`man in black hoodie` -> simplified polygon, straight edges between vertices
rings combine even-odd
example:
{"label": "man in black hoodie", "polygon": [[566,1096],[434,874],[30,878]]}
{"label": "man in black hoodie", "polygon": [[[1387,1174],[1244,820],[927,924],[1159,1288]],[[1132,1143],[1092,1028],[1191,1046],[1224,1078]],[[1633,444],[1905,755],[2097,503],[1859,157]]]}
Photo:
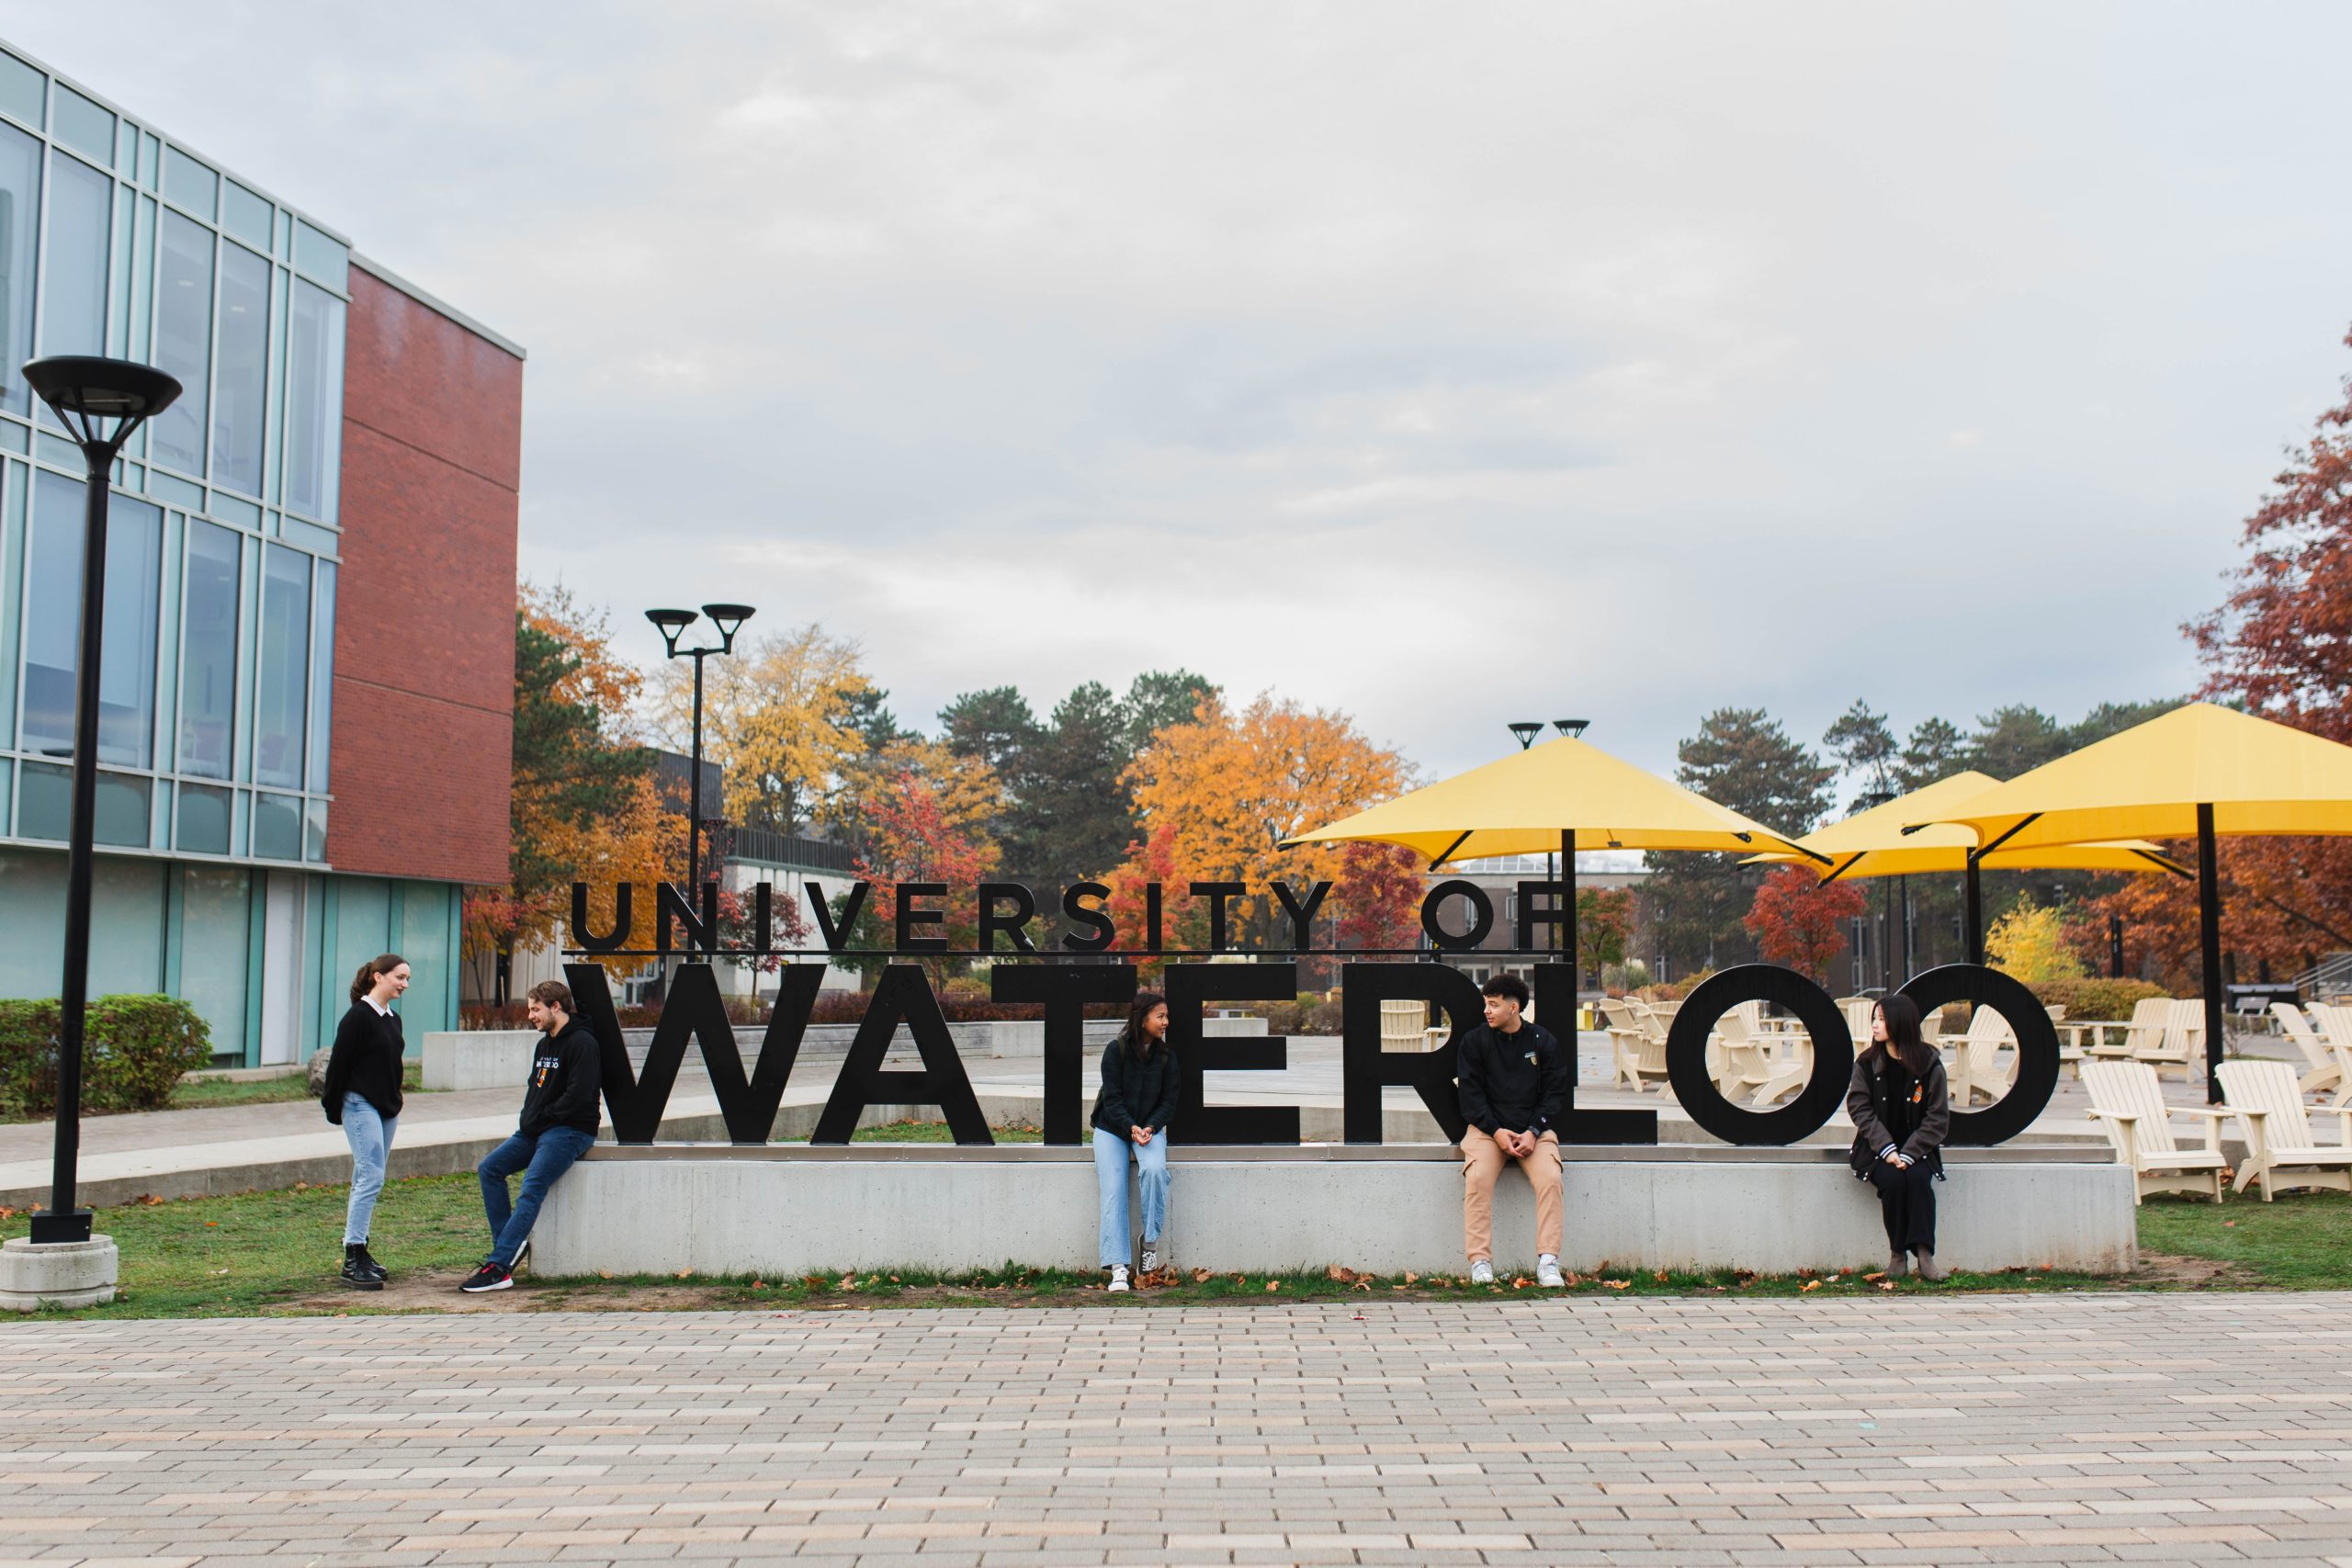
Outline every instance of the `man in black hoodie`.
{"label": "man in black hoodie", "polygon": [[1487,1022],[1464,1033],[1457,1057],[1458,1104],[1468,1125],[1461,1141],[1465,1177],[1464,1214],[1465,1247],[1475,1283],[1491,1283],[1492,1200],[1495,1182],[1508,1160],[1521,1163],[1535,1192],[1538,1225],[1538,1283],[1554,1289],[1565,1284],[1558,1259],[1563,1235],[1563,1175],[1555,1127],[1565,1109],[1569,1067],[1563,1048],[1550,1032],[1521,1016],[1531,992],[1518,976],[1503,973],[1487,981],[1483,989]]}
{"label": "man in black hoodie", "polygon": [[[485,1156],[477,1168],[493,1247],[481,1266],[459,1288],[475,1293],[508,1288],[543,1201],[557,1179],[593,1145],[600,1122],[600,1044],[591,1030],[571,1016],[573,998],[566,986],[550,980],[533,987],[527,994],[528,1020],[545,1037],[535,1053],[516,1134]],[[506,1179],[519,1170],[525,1174],[519,1200],[510,1204]]]}

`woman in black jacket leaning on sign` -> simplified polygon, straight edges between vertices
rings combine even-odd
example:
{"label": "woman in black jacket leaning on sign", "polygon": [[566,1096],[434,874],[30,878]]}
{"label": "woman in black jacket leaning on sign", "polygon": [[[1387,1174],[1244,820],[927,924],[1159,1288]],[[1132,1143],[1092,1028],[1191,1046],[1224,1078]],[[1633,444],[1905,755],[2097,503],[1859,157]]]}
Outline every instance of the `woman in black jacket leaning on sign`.
{"label": "woman in black jacket leaning on sign", "polygon": [[390,1008],[410,985],[412,967],[397,954],[387,953],[361,964],[350,988],[351,1006],[338,1026],[326,1069],[321,1104],[328,1121],[343,1126],[353,1156],[353,1174],[347,1211],[342,1280],[360,1290],[380,1290],[389,1273],[370,1254],[368,1243],[374,1208],[382,1189],[398,1117],[401,1110],[404,1047],[400,1019]]}
{"label": "woman in black jacket leaning on sign", "polygon": [[1941,1145],[1949,1130],[1951,1113],[1945,1071],[1939,1054],[1922,1040],[1918,1008],[1906,997],[1882,998],[1873,1010],[1871,1043],[1857,1055],[1846,1106],[1857,1132],[1849,1161],[1857,1175],[1877,1188],[1891,1253],[1888,1272],[1898,1279],[1909,1271],[1907,1254],[1916,1254],[1921,1278],[1933,1281],[1946,1277],[1935,1259],[1935,1199],[1930,1182],[1942,1177]]}
{"label": "woman in black jacket leaning on sign", "polygon": [[1129,1235],[1126,1175],[1131,1150],[1137,1169],[1142,1208],[1142,1273],[1152,1274],[1163,1267],[1162,1240],[1169,1189],[1167,1126],[1178,1101],[1178,1066],[1166,1038],[1170,1013],[1162,995],[1140,990],[1133,999],[1126,1026],[1106,1049],[1102,1059],[1102,1086],[1091,1116],[1099,1203],[1099,1260],[1110,1273],[1110,1291],[1128,1291]]}

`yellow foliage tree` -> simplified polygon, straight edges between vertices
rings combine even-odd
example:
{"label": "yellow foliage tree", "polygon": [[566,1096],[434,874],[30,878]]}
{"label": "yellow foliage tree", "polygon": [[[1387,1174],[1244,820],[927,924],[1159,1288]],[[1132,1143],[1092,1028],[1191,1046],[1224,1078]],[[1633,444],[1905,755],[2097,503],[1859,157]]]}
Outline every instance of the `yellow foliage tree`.
{"label": "yellow foliage tree", "polygon": [[877,750],[870,750],[841,766],[838,786],[822,815],[867,854],[877,852],[875,821],[911,778],[929,791],[944,824],[984,855],[992,868],[1000,848],[988,829],[1004,806],[1005,791],[997,773],[982,757],[953,750],[943,742],[902,735]]}
{"label": "yellow foliage tree", "polygon": [[1343,713],[1310,709],[1263,693],[1237,714],[1214,694],[1200,702],[1191,721],[1159,729],[1125,773],[1148,833],[1167,829],[1166,856],[1201,880],[1233,880],[1250,885],[1249,896],[1232,902],[1233,937],[1286,942],[1290,934],[1282,906],[1263,886],[1272,880],[1285,880],[1303,895],[1314,880],[1339,880],[1344,852],[1337,843],[1282,847],[1291,836],[1392,797],[1408,784],[1409,769],[1398,753],[1372,743]]}
{"label": "yellow foliage tree", "polygon": [[2063,910],[2038,906],[2028,897],[1996,920],[1985,933],[1984,944],[1989,964],[2027,985],[2082,977],[2085,971],[2081,961],[2068,942]]}
{"label": "yellow foliage tree", "polygon": [[[869,687],[855,641],[831,637],[816,624],[741,645],[736,656],[710,659],[705,665],[704,751],[725,769],[726,815],[737,823],[789,833],[798,831],[820,815],[843,768],[865,752],[865,739],[851,719],[850,703]],[[693,695],[692,662],[671,660],[662,669],[653,700],[656,720],[668,744],[682,752],[689,747]]]}

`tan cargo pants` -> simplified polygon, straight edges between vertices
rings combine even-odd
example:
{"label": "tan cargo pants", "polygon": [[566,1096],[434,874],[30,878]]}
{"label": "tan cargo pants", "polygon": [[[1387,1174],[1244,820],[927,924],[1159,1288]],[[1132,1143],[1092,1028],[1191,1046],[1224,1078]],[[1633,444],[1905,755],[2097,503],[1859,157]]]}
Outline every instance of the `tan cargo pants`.
{"label": "tan cargo pants", "polygon": [[[1474,1126],[1465,1129],[1459,1146],[1464,1156],[1465,1179],[1464,1213],[1466,1257],[1472,1261],[1492,1258],[1492,1213],[1495,1182],[1510,1157],[1491,1136]],[[1558,1256],[1563,1241],[1563,1175],[1557,1136],[1549,1130],[1541,1135],[1533,1151],[1520,1160],[1534,1190],[1538,1222],[1538,1252]]]}

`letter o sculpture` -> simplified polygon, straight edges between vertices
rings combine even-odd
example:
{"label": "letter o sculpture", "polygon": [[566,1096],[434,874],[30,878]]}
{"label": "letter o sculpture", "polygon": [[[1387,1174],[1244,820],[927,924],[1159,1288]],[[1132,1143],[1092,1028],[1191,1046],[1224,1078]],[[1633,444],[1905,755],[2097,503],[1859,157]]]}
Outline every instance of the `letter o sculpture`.
{"label": "letter o sculpture", "polygon": [[[1824,1125],[1842,1101],[1850,1077],[1855,1050],[1842,1011],[1824,989],[1800,974],[1779,965],[1747,964],[1727,969],[1701,983],[1675,1013],[1668,1033],[1667,1057],[1669,1082],[1682,1109],[1701,1129],[1727,1143],[1750,1145],[1792,1144]],[[1814,1043],[1814,1070],[1803,1091],[1790,1103],[1764,1112],[1736,1107],[1723,1095],[1706,1068],[1706,1044],[1714,1022],[1736,1005],[1759,999],[1788,1009],[1804,1023]]]}
{"label": "letter o sculpture", "polygon": [[2015,1083],[2000,1100],[1978,1112],[1952,1107],[1947,1145],[1987,1146],[2003,1143],[2025,1131],[2047,1106],[2056,1088],[2060,1065],[2059,1037],[2045,1010],[2027,987],[2013,976],[1987,967],[1967,964],[1939,966],[1912,978],[1897,992],[1916,1002],[1923,1014],[1957,1000],[1992,1008],[2008,1023],[2018,1042],[2018,1064]]}

